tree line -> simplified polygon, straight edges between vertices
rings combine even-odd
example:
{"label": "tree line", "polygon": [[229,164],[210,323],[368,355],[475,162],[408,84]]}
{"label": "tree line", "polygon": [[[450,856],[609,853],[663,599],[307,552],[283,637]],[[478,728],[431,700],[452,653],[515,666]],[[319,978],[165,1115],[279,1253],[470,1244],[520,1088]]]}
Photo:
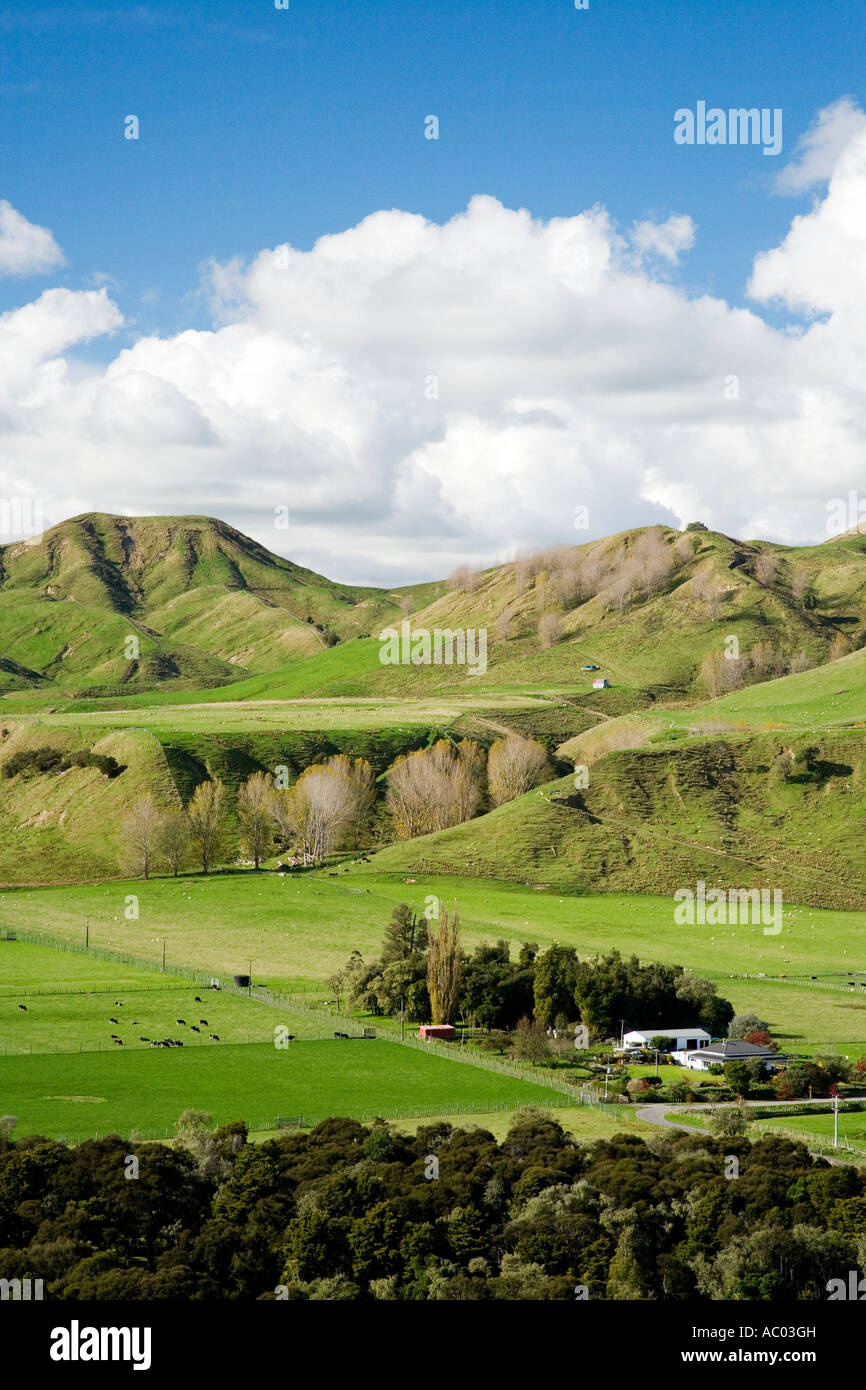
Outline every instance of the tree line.
{"label": "tree line", "polygon": [[380,958],[367,962],[354,950],[342,970],[331,978],[328,985],[353,1008],[377,1015],[405,1015],[414,1021],[450,1024],[462,1018],[485,1030],[516,1030],[524,1020],[546,1028],[566,1028],[576,1020],[586,1024],[595,1038],[618,1037],[623,1023],[649,1028],[682,1023],[705,1028],[712,1036],[723,1036],[735,1014],[732,1004],[718,994],[715,984],[678,966],[624,957],[616,950],[582,961],[573,947],[553,945],[541,953],[537,943],[523,942],[514,961],[507,941],[479,944],[471,954],[462,948],[457,910],[439,909],[432,922],[420,917],[405,902],[396,907],[386,928]]}
{"label": "tree line", "polygon": [[[110,1136],[74,1147],[43,1137],[10,1138],[11,1121],[0,1121],[0,1279],[42,1278],[49,1300],[139,1299],[433,1301],[715,1300],[824,1301],[836,1278],[846,1287],[850,1270],[866,1268],[866,1171],[813,1158],[804,1144],[777,1137],[716,1137],[661,1131],[648,1142],[626,1134],[580,1146],[548,1112],[517,1112],[502,1142],[484,1129],[463,1130],[445,1122],[424,1125],[411,1137],[380,1121],[369,1127],[347,1118],[328,1119],[312,1130],[250,1144],[243,1122],[214,1128],[209,1116],[192,1112],[181,1118],[174,1146]],[[138,1177],[128,1180],[128,1157],[138,1160]],[[738,1161],[738,1180],[729,1180],[731,1157]]]}
{"label": "tree line", "polygon": [[[239,854],[257,870],[265,859],[290,852],[305,866],[318,864],[329,854],[341,848],[357,849],[371,842],[377,794],[377,778],[368,760],[337,754],[307,766],[292,786],[278,786],[278,779],[265,771],[254,772],[237,790],[235,831],[231,827],[226,787],[218,777],[200,782],[185,805],[164,809],[148,794],[137,799],[124,821],[121,857],[126,870],[147,879],[158,866],[176,874],[196,862],[206,874],[230,855]],[[406,839],[455,825],[527,792],[555,774],[542,744],[514,732],[495,741],[487,752],[477,741],[440,739],[430,746],[397,757],[384,774],[384,803],[392,837]]]}

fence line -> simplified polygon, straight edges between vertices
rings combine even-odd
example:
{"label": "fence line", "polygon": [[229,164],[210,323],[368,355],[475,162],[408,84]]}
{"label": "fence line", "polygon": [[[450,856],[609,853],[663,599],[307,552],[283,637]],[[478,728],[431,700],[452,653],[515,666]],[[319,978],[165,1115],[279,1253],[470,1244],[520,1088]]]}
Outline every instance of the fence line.
{"label": "fence line", "polygon": [[721,981],[729,979],[751,980],[760,983],[774,984],[778,983],[784,985],[854,993],[861,987],[866,991],[866,981],[858,981],[853,984],[807,979],[800,977],[788,977],[740,972],[708,971],[703,972],[708,978]]}
{"label": "fence line", "polygon": [[477,1067],[513,1077],[568,1095],[574,1101],[578,1095],[579,1079],[570,1083],[555,1076],[540,1075],[538,1070],[525,1067],[517,1062],[486,1057],[474,1051],[470,1053],[463,1047],[450,1047],[445,1043],[413,1037],[393,1039],[403,1045],[426,1051],[453,1061],[460,1061]]}
{"label": "fence line", "polygon": [[771,1130],[764,1129],[759,1132],[765,1135],[773,1135],[777,1134],[805,1145],[812,1151],[816,1152],[823,1156],[837,1156],[840,1150],[853,1154],[866,1160],[866,1148],[851,1143],[850,1139],[844,1136],[840,1136],[838,1145],[834,1146],[828,1138],[802,1130],[774,1125]]}
{"label": "fence line", "polygon": [[[394,1120],[469,1114],[509,1113],[525,1108],[525,1104],[511,1101],[489,1102],[474,1102],[446,1103],[438,1105],[390,1110],[367,1110],[337,1117],[350,1119],[362,1123],[377,1119]],[[309,1130],[325,1120],[335,1118],[332,1114],[322,1115],[275,1116],[246,1122],[247,1132],[254,1133],[282,1130]],[[128,1137],[132,1143],[174,1139],[176,1134],[175,1126],[143,1129],[134,1126]],[[95,1135],[91,1132],[81,1135],[59,1135],[57,1140],[69,1144],[80,1144],[83,1140],[103,1137],[116,1131],[107,1129],[104,1135]],[[540,1099],[532,1104],[543,1109],[556,1109],[565,1104],[562,1100],[553,1097]]]}
{"label": "fence line", "polygon": [[[581,1090],[592,1090],[576,1078],[570,1082],[514,1061],[484,1056],[476,1050],[413,1036],[403,1037],[389,1030],[380,1040],[388,1041],[528,1082],[536,1086],[566,1095],[576,1104],[594,1103],[580,1099]],[[259,986],[241,987],[220,978],[220,990],[267,1004],[333,1027],[336,1023],[353,1038],[364,1037],[369,1028],[344,1012],[317,1008],[296,997]],[[11,940],[18,939],[116,963],[122,963],[154,973],[159,968],[153,961],[127,953],[54,938],[31,930],[0,926],[0,939]],[[163,973],[207,985],[217,977],[212,972],[184,966],[166,965]]]}

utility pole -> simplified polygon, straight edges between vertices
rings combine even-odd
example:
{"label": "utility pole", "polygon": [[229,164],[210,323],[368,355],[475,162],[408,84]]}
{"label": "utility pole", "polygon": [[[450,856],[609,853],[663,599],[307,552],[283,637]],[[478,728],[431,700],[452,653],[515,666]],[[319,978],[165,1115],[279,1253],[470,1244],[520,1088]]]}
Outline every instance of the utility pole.
{"label": "utility pole", "polygon": [[834,1096],[834,1147],[838,1147],[838,1091]]}

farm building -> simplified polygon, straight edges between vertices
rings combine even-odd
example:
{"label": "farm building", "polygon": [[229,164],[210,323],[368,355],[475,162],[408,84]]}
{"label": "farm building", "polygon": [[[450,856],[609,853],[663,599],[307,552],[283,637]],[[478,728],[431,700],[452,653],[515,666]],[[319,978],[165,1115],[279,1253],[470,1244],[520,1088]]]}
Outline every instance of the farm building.
{"label": "farm building", "polygon": [[419,1038],[426,1040],[434,1039],[445,1040],[452,1040],[455,1036],[455,1030],[453,1025],[447,1024],[441,1024],[435,1025],[432,1024],[428,1025],[420,1025],[419,1030]]}
{"label": "farm building", "polygon": [[684,1067],[695,1070],[707,1071],[713,1065],[721,1065],[729,1061],[748,1061],[757,1058],[763,1061],[764,1065],[773,1070],[778,1070],[786,1067],[789,1059],[786,1055],[773,1051],[770,1047],[739,1041],[726,1041],[703,1048],[699,1051],[681,1050],[674,1054],[678,1062]]}
{"label": "farm building", "polygon": [[625,1047],[649,1047],[652,1037],[665,1037],[669,1043],[669,1052],[683,1051],[708,1047],[712,1040],[711,1035],[704,1028],[694,1027],[634,1029],[624,1034],[623,1043]]}
{"label": "farm building", "polygon": [[609,680],[606,678],[595,678],[592,683],[594,689],[604,689],[609,688],[610,684]]}

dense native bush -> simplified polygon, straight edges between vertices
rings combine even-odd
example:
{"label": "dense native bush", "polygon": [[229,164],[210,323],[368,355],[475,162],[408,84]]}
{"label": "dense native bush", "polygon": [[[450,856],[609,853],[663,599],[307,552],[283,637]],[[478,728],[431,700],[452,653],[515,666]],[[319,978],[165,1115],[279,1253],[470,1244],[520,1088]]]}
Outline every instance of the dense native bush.
{"label": "dense native bush", "polygon": [[4,778],[11,778],[19,774],[32,775],[50,772],[59,773],[75,767],[90,767],[98,769],[105,777],[115,778],[125,769],[113,757],[82,750],[66,753],[51,747],[22,750],[12,755],[3,765],[2,771]]}
{"label": "dense native bush", "polygon": [[[241,1123],[211,1131],[205,1117],[189,1114],[176,1147],[107,1137],[72,1148],[46,1138],[0,1139],[0,1278],[42,1278],[47,1298],[125,1298],[477,1300],[573,1300],[580,1284],[590,1299],[707,1299],[818,1300],[827,1298],[827,1281],[862,1265],[866,1250],[866,1173],[813,1159],[804,1146],[776,1136],[750,1141],[662,1132],[648,1143],[629,1134],[581,1147],[546,1112],[519,1112],[503,1143],[482,1129],[456,1129],[440,1121],[407,1138],[380,1122],[368,1128],[350,1119],[330,1118],[308,1134],[293,1133],[252,1146]],[[724,1176],[731,1153],[740,1160],[737,1182]],[[138,1177],[128,1178],[128,1155],[138,1158]]]}

